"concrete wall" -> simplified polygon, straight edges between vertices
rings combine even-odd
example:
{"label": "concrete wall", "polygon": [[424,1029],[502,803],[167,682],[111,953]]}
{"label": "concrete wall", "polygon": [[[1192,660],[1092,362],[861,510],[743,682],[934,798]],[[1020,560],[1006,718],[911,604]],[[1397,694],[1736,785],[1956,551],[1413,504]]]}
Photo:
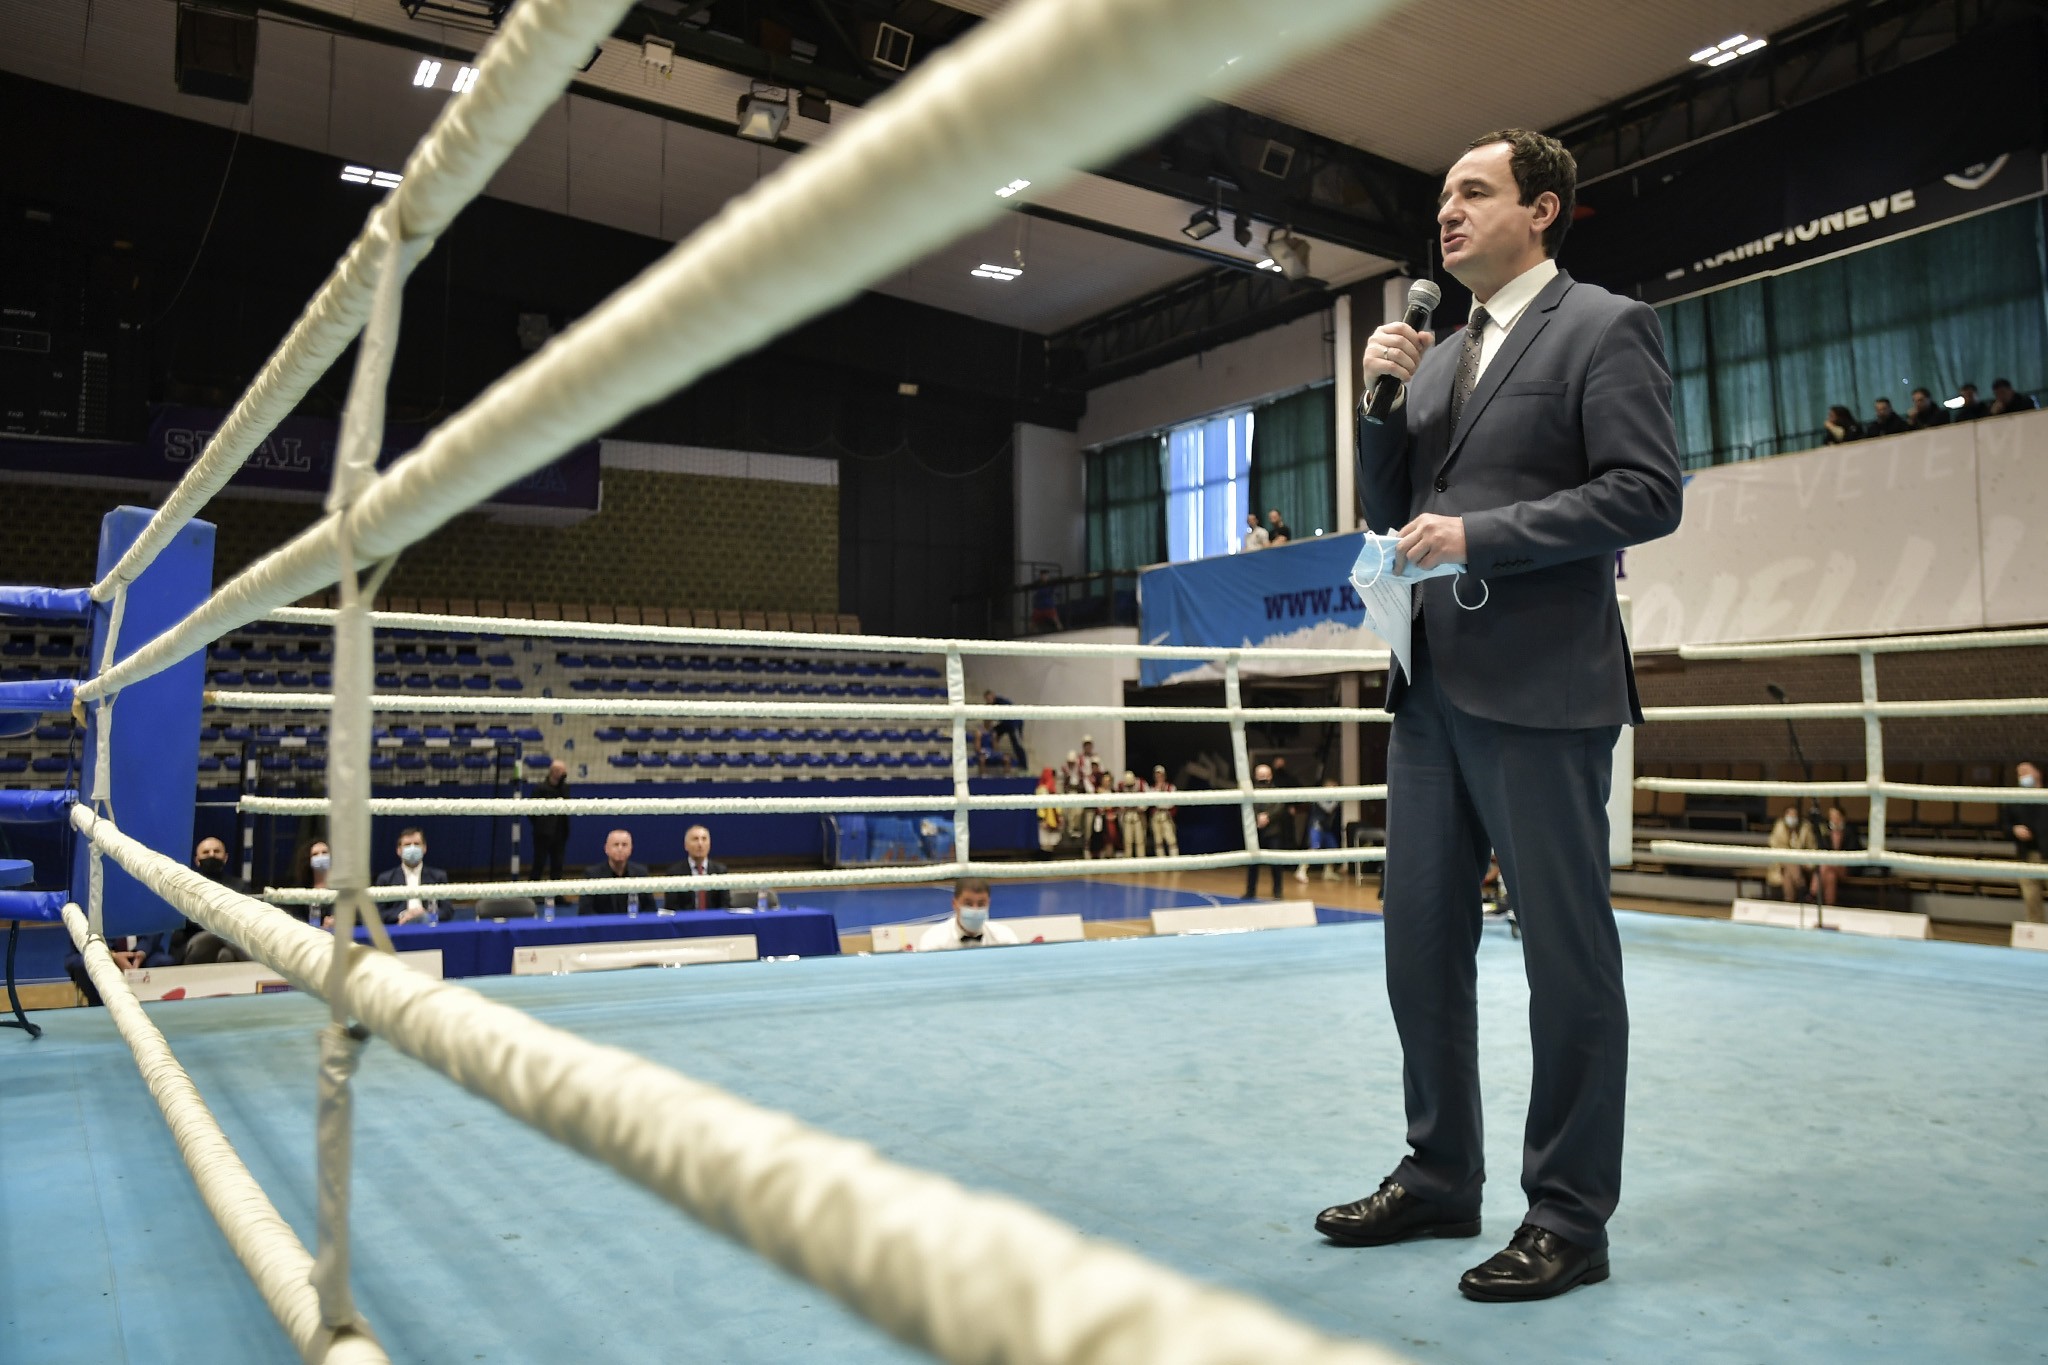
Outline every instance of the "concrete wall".
{"label": "concrete wall", "polygon": [[1024,566],[1045,562],[1058,565],[1060,574],[1078,574],[1086,569],[1084,465],[1075,433],[1021,423],[1015,429],[1015,461],[1013,467],[1013,517],[1015,553],[1020,572],[1015,582],[1029,581]]}
{"label": "concrete wall", "polygon": [[[996,657],[968,659],[966,671],[970,697],[977,702],[985,688],[1018,704],[1090,705],[1120,709],[1126,684],[1137,681],[1137,662],[1133,659],[1059,659]],[[1105,767],[1120,775],[1127,763],[1123,722],[1111,716],[1091,721],[1032,721],[1025,724],[1023,738],[1032,772],[1060,764],[1070,750],[1079,750],[1084,733],[1092,735]],[[1102,643],[1132,646],[1138,643],[1138,631],[1127,627],[1100,627],[1038,637],[1049,642]]]}

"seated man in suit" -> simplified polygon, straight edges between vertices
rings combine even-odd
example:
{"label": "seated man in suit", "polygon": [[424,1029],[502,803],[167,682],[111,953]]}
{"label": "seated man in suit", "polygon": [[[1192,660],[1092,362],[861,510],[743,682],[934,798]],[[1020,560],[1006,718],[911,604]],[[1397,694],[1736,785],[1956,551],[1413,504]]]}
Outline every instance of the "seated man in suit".
{"label": "seated man in suit", "polygon": [[[419,888],[448,884],[450,880],[446,870],[425,865],[426,844],[422,830],[412,826],[401,831],[397,847],[400,865],[378,875],[375,884],[379,886],[407,886]],[[429,896],[416,895],[407,901],[379,901],[380,916],[387,923],[409,924],[434,920],[447,916],[453,908],[449,902]]]}
{"label": "seated man in suit", "polygon": [[[693,825],[685,834],[686,859],[669,870],[675,875],[704,876],[724,876],[729,871],[725,865],[711,860],[711,837],[707,828],[701,825]],[[731,908],[731,892],[721,889],[686,890],[672,893],[680,903],[672,902],[672,908],[704,910],[709,909],[725,910]]]}
{"label": "seated man in suit", "polygon": [[[170,936],[167,947],[176,962],[191,965],[248,960],[246,955],[235,945],[188,919],[180,930]],[[221,885],[245,895],[252,894],[248,883],[231,872],[226,846],[220,838],[209,836],[200,840],[196,847],[192,865],[200,874]]]}
{"label": "seated man in suit", "polygon": [[954,889],[952,917],[926,930],[915,945],[919,952],[954,950],[975,947],[1016,945],[1021,941],[1013,930],[989,918],[991,893],[988,882],[978,878],[966,878],[957,882]]}
{"label": "seated man in suit", "polygon": [[[640,878],[650,875],[645,865],[632,861],[633,841],[629,830],[615,829],[608,834],[605,845],[606,860],[591,867],[585,875],[590,878]],[[578,915],[626,914],[659,907],[659,899],[654,892],[585,895],[578,898]]]}

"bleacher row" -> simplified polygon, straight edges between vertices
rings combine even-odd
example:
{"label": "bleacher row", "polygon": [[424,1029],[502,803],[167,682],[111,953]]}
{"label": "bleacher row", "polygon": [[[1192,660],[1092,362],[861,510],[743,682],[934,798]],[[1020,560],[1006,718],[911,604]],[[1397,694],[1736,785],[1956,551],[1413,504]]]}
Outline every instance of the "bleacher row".
{"label": "bleacher row", "polygon": [[[719,780],[917,775],[950,765],[947,730],[887,726],[889,704],[944,699],[940,670],[926,663],[873,656],[643,645],[581,649],[556,639],[391,629],[378,631],[375,683],[379,690],[426,694],[520,694],[535,701],[535,713],[504,719],[422,712],[376,731],[371,767],[386,784],[502,782],[520,772],[534,777],[560,756],[586,781],[662,782],[715,774]],[[300,711],[211,708],[201,733],[201,786],[243,786],[260,779],[287,788],[319,783],[326,768],[325,730]],[[651,698],[851,700],[876,703],[874,716],[850,727],[622,725],[603,717],[547,711],[549,699],[580,694]],[[206,678],[210,689],[324,691],[332,688],[332,634],[326,627],[262,622],[235,632],[208,649]],[[391,610],[546,613],[538,619],[584,620],[845,632],[859,630],[854,617],[775,618],[766,613],[690,612],[391,598],[378,605]],[[86,670],[86,634],[76,627],[21,624],[3,632],[11,676],[78,676]],[[68,717],[48,717],[23,748],[0,751],[0,783],[44,786],[76,772],[78,739]]]}
{"label": "bleacher row", "polygon": [[[1910,836],[1949,839],[1981,838],[1999,831],[1999,808],[1996,803],[1939,801],[1890,798],[1887,802],[1887,832]],[[1695,779],[1799,781],[1807,776],[1802,766],[1790,761],[1769,765],[1759,762],[1699,763],[1640,763],[1639,776]],[[2003,766],[1992,762],[1886,762],[1887,780],[1932,785],[1997,786],[2007,781]],[[1740,799],[1637,790],[1633,798],[1636,821],[1650,826],[1682,826],[1689,815],[1705,808],[1722,814],[1738,807]],[[1861,781],[1868,774],[1865,763],[1814,762],[1811,775],[1814,781]],[[1866,795],[1820,799],[1820,806],[1839,805],[1850,820],[1862,824],[1868,821],[1870,801]],[[1756,829],[1765,830],[1800,798],[1776,796],[1761,801],[1762,818],[1751,821]]]}

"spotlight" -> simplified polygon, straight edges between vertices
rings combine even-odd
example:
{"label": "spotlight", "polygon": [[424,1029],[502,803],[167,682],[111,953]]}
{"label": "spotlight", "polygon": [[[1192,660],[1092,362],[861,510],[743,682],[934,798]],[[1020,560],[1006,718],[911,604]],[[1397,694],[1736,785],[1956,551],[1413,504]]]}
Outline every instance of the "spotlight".
{"label": "spotlight", "polygon": [[412,83],[415,87],[432,88],[435,84],[442,66],[440,62],[429,59],[422,59],[419,64],[414,75]]}
{"label": "spotlight", "polygon": [[1031,183],[1029,180],[1019,178],[1012,180],[1006,185],[997,189],[995,193],[998,197],[1007,198],[1011,197],[1022,190],[1029,187]]}
{"label": "spotlight", "polygon": [[1310,243],[1281,228],[1275,228],[1269,234],[1266,245],[1271,260],[1289,280],[1307,279],[1310,274]]}
{"label": "spotlight", "polygon": [[765,85],[757,82],[749,94],[741,96],[738,102],[737,133],[740,137],[764,143],[774,143],[780,139],[790,115],[787,91],[779,87]]}
{"label": "spotlight", "polygon": [[1239,212],[1235,218],[1233,234],[1236,242],[1242,248],[1248,248],[1251,244],[1253,237],[1253,230],[1251,221],[1245,213]]}
{"label": "spotlight", "polygon": [[478,77],[478,68],[471,66],[465,65],[460,67],[451,87],[454,93],[463,93],[474,86]]}
{"label": "spotlight", "polygon": [[1194,213],[1181,231],[1192,240],[1202,241],[1220,231],[1220,224],[1217,212],[1213,207],[1203,207]]}
{"label": "spotlight", "polygon": [[655,36],[643,37],[642,44],[643,63],[666,77],[672,73],[674,57],[674,45],[672,41]]}

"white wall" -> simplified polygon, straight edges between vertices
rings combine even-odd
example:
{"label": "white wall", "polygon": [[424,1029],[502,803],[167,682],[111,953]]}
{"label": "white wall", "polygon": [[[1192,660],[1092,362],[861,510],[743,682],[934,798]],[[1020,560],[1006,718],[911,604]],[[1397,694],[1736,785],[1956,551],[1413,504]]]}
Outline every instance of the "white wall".
{"label": "white wall", "polygon": [[1621,590],[1633,598],[1634,648],[1641,650],[1702,643],[1974,629],[2048,622],[2048,411],[2002,417],[1699,471],[1687,479],[1683,523],[1675,535],[1626,552]]}
{"label": "white wall", "polygon": [[1326,338],[1333,323],[1327,308],[1294,321],[1091,391],[1078,433],[1078,445],[1083,449],[1248,403],[1333,377],[1331,345]]}
{"label": "white wall", "polygon": [[[1018,704],[1091,705],[1120,710],[1126,683],[1138,679],[1137,661],[1131,657],[1068,659],[1008,657],[968,658],[967,679],[970,699],[977,703],[986,688]],[[1123,721],[1112,716],[1090,721],[1030,721],[1024,725],[1023,740],[1033,773],[1062,763],[1068,751],[1078,751],[1083,734],[1092,734],[1105,767],[1120,775],[1126,765]],[[1099,627],[1035,637],[1050,642],[1100,643],[1136,646],[1139,632],[1129,627]]]}
{"label": "white wall", "polygon": [[1060,564],[1062,574],[1078,574],[1086,570],[1084,464],[1075,433],[1021,423],[1015,427],[1013,474],[1013,542],[1018,565],[1045,562]]}

